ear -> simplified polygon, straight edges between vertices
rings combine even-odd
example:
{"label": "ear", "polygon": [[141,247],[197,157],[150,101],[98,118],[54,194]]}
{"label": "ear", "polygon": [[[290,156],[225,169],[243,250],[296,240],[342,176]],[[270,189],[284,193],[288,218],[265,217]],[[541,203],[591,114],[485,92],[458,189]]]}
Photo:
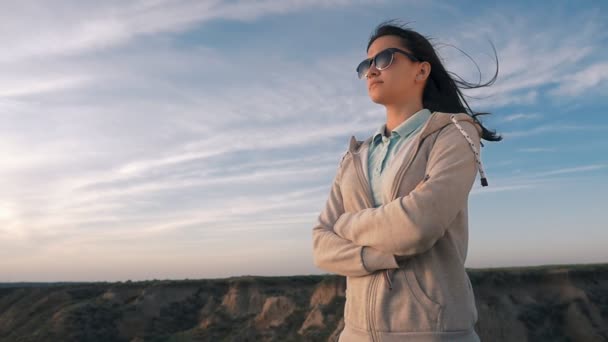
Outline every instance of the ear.
{"label": "ear", "polygon": [[431,66],[429,62],[425,61],[421,62],[420,61],[418,68],[416,76],[416,81],[425,82],[428,77],[429,77],[431,70]]}

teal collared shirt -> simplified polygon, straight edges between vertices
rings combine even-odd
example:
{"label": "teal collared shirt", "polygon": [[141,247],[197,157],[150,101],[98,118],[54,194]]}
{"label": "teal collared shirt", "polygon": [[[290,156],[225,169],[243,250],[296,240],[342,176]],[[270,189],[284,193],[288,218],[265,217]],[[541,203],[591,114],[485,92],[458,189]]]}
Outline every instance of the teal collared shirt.
{"label": "teal collared shirt", "polygon": [[368,174],[375,207],[382,205],[381,181],[386,165],[389,165],[394,155],[424,124],[431,114],[430,110],[425,108],[415,113],[392,130],[389,138],[384,135],[386,127],[386,123],[376,130],[370,143],[368,155]]}

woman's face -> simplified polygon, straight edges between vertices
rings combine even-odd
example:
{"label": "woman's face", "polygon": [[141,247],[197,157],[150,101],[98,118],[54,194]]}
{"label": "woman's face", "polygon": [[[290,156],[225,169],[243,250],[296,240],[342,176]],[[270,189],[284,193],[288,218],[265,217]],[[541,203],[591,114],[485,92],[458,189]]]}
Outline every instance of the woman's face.
{"label": "woman's face", "polygon": [[[421,100],[424,82],[420,82],[420,77],[421,63],[412,61],[406,56],[400,53],[394,53],[392,64],[387,68],[383,70],[378,70],[374,63],[369,69],[366,82],[369,97],[376,103],[386,105],[391,105],[405,103],[412,101],[416,101]],[[377,38],[370,46],[368,50],[367,58],[371,58],[385,49],[393,47],[401,49],[411,53],[410,50],[402,46],[398,37],[389,35]]]}

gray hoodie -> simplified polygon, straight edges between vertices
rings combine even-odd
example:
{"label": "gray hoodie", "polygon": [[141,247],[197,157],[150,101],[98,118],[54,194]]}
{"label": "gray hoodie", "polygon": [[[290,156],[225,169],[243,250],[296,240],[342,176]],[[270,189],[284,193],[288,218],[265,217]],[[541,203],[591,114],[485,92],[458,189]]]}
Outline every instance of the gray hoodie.
{"label": "gray hoodie", "polygon": [[473,290],[464,266],[468,244],[468,196],[479,170],[483,187],[488,184],[479,155],[481,127],[469,114],[434,112],[415,136],[397,152],[387,169],[383,182],[384,205],[373,208],[365,163],[371,137],[361,142],[353,136],[336,172],[326,204],[312,230],[314,264],[323,270],[346,276],[346,300],[344,310],[345,327],[340,336],[340,342],[375,341],[480,341],[473,327],[478,319]]}

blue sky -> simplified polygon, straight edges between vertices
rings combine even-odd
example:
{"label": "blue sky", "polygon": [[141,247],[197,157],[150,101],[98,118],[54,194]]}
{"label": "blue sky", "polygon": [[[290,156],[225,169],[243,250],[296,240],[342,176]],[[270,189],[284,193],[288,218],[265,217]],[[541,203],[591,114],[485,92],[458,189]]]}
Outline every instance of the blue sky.
{"label": "blue sky", "polygon": [[353,69],[366,55],[367,40],[375,26],[386,19],[398,19],[432,39],[447,68],[470,81],[479,81],[476,67],[455,46],[470,54],[481,68],[483,82],[495,73],[490,39],[497,49],[500,66],[498,79],[492,87],[465,91],[474,110],[494,113],[481,119],[486,126],[504,135],[502,143],[486,142],[481,154],[490,185],[481,189],[477,180],[469,198],[470,232],[467,268],[608,261],[608,225],[604,216],[608,201],[608,99],[608,39],[606,2],[554,2],[550,7],[528,2],[511,3],[414,1],[277,1],[59,1],[52,2],[7,1],[0,4],[0,40],[4,44],[0,65],[0,281],[41,281],[211,278],[238,275],[284,275],[326,273],[312,265],[312,228],[327,198],[331,181],[351,134],[362,140],[386,120],[384,108],[373,103]]}

